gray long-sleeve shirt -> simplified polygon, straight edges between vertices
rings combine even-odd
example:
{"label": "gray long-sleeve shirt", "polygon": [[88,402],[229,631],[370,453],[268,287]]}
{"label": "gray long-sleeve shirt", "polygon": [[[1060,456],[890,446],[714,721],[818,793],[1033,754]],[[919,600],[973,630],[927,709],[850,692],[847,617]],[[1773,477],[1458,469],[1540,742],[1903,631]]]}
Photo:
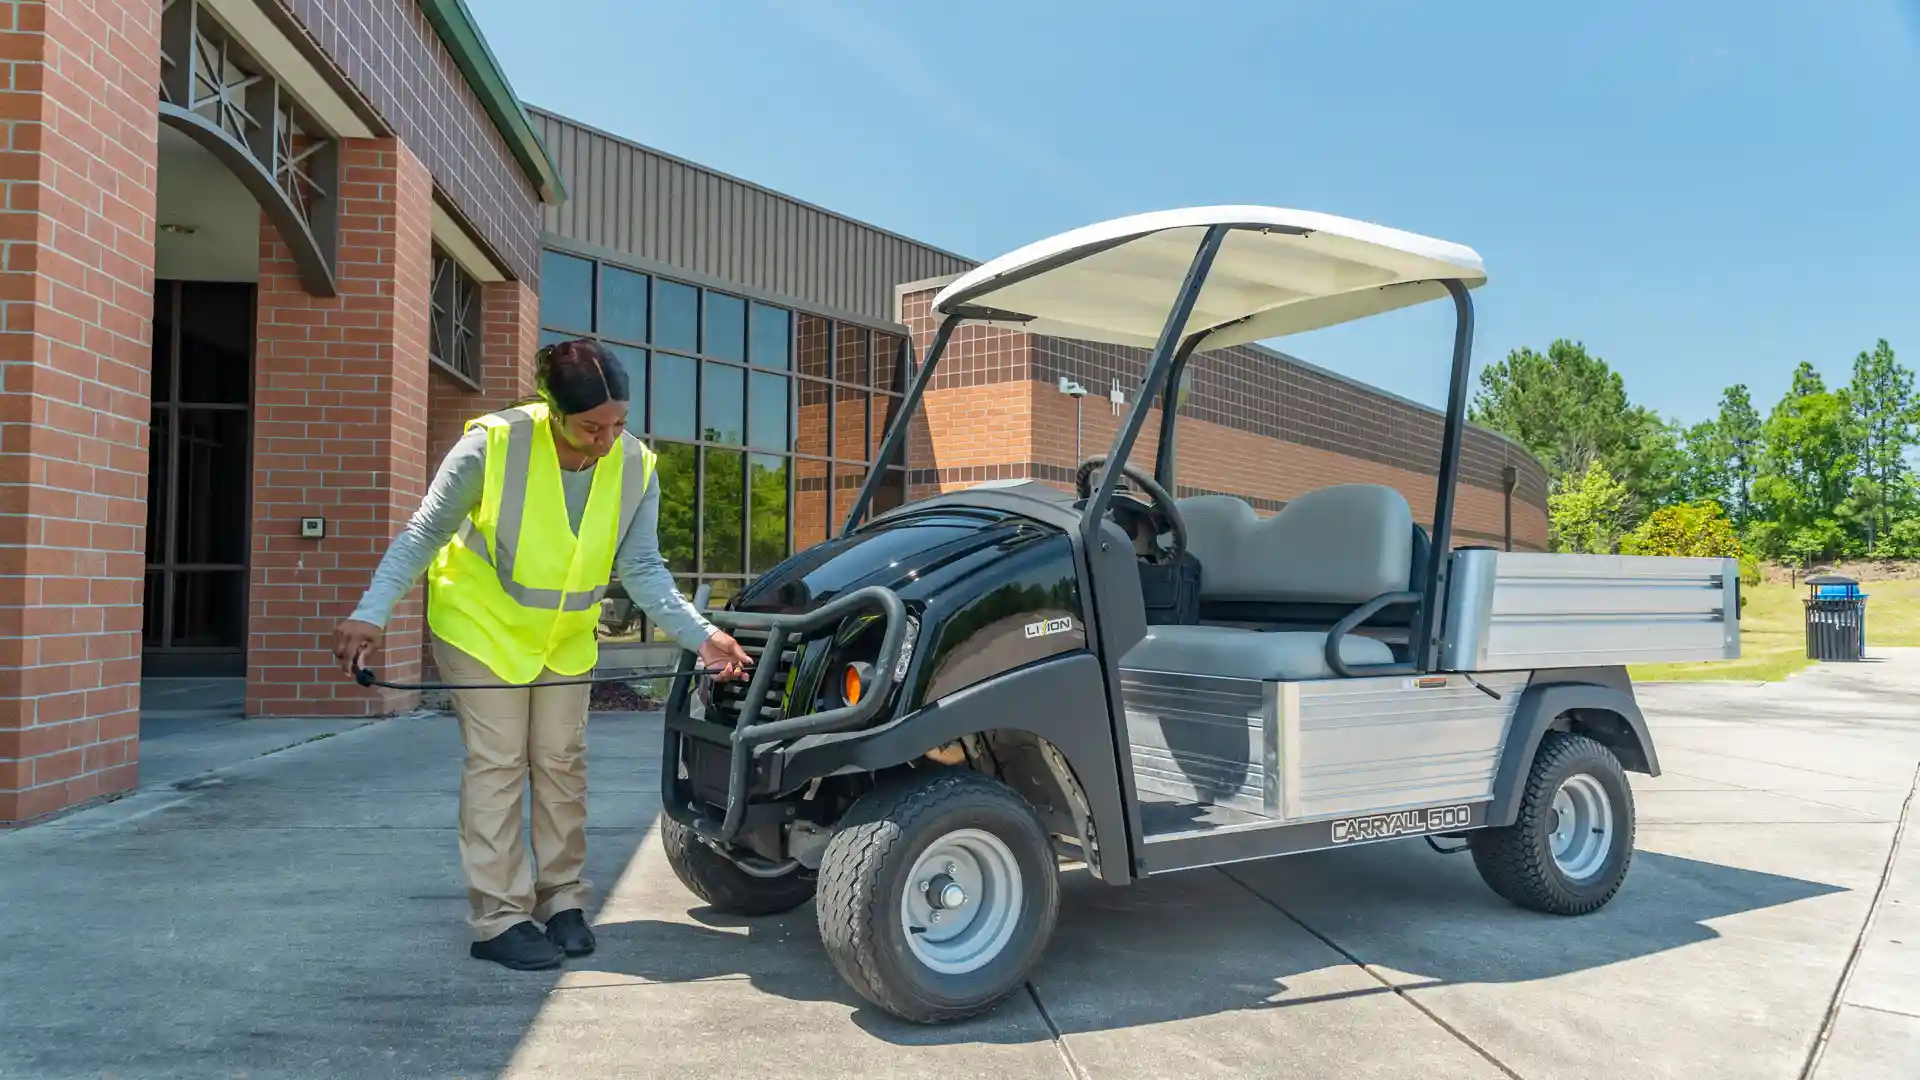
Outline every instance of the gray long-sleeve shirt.
{"label": "gray long-sleeve shirt", "polygon": [[[485,478],[486,432],[477,428],[459,440],[443,461],[418,510],[390,546],[374,574],[371,583],[351,618],[384,628],[395,606],[415,585],[483,496]],[[660,488],[656,472],[615,555],[614,567],[629,597],[685,649],[697,649],[715,629],[678,590],[659,548],[657,530]],[[574,530],[578,530],[592,484],[593,471],[561,471],[565,500]]]}

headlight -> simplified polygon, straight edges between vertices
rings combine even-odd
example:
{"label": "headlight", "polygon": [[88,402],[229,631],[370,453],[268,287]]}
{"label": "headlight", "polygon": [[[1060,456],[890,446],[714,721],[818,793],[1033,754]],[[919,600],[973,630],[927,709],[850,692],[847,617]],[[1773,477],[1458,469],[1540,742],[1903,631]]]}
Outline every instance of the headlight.
{"label": "headlight", "polygon": [[[838,708],[856,705],[875,691],[875,682],[884,673],[876,668],[882,634],[878,615],[861,615],[849,619],[834,637],[817,696],[817,708]],[[909,616],[902,634],[900,653],[891,671],[893,687],[902,686],[910,666],[919,631],[918,621]]]}
{"label": "headlight", "polygon": [[873,669],[868,663],[855,661],[844,665],[839,676],[841,700],[847,707],[859,704],[873,680]]}
{"label": "headlight", "polygon": [[899,658],[894,669],[893,680],[896,685],[904,683],[913,654],[919,628],[918,620],[909,615],[904,634]]}

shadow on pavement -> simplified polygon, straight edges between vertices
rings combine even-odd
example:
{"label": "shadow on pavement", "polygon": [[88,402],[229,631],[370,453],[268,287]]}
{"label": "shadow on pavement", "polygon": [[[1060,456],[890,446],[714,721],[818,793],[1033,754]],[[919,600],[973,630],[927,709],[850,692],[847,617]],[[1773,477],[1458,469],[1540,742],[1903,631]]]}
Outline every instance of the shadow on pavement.
{"label": "shadow on pavement", "polygon": [[[1238,1011],[1280,1009],[1394,992],[1352,965],[1357,961],[1395,972],[1402,986],[1526,982],[1619,963],[1715,938],[1711,920],[1843,891],[1822,883],[1640,851],[1626,888],[1607,909],[1574,920],[1514,908],[1482,885],[1466,855],[1443,859],[1420,847],[1392,843],[1365,851],[1314,854],[1219,870],[1200,870],[1116,890],[1075,871],[1064,878],[1059,928],[1031,983],[1052,1027],[1066,1035],[1151,1025]],[[1032,1031],[986,1018],[949,1028],[923,1028],[901,1022],[859,999],[835,974],[818,940],[813,904],[781,917],[739,919],[693,908],[694,924],[645,920],[602,925],[597,970],[666,983],[745,979],[763,993],[798,1001],[837,1001],[855,1007],[854,1022],[876,1037],[907,1044],[1031,1041]],[[1002,1010],[1027,1007],[1020,994]]]}

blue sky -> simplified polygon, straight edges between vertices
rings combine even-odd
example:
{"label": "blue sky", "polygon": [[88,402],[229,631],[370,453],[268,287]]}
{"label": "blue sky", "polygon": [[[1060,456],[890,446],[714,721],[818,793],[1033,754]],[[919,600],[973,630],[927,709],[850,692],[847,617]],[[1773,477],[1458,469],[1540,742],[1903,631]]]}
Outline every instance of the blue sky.
{"label": "blue sky", "polygon": [[[1486,258],[1491,282],[1479,292],[1478,362],[1563,336],[1583,341],[1622,373],[1634,398],[1689,422],[1710,414],[1724,385],[1744,380],[1769,409],[1803,358],[1843,382],[1855,354],[1885,336],[1912,369],[1920,362],[1920,0],[1572,4],[1185,0],[1180,3],[976,0],[962,5],[856,0],[731,0],[721,3],[608,0],[467,0],[523,100],[978,260],[1094,219],[1173,206],[1252,201],[1348,215],[1472,245]],[[1274,343],[1305,358],[1426,403],[1443,402],[1451,311],[1429,306]]]}

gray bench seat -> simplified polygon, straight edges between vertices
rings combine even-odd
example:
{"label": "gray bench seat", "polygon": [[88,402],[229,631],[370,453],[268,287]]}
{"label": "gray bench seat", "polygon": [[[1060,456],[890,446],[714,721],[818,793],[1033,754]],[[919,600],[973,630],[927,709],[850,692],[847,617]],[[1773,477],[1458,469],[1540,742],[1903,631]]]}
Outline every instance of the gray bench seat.
{"label": "gray bench seat", "polygon": [[[1121,668],[1215,676],[1261,681],[1297,681],[1335,678],[1325,659],[1327,634],[1311,632],[1266,632],[1210,625],[1157,625],[1121,659]],[[1350,665],[1393,663],[1392,650],[1382,641],[1351,634],[1341,641],[1341,660]]]}

